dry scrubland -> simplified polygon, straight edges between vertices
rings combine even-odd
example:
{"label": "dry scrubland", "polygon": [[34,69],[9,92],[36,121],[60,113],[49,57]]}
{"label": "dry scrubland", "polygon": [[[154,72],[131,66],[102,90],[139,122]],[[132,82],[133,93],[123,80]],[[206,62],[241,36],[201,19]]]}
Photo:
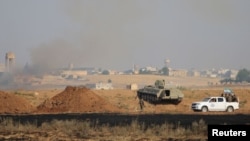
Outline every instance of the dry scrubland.
{"label": "dry scrubland", "polygon": [[[87,83],[102,82],[106,82],[110,79],[116,88],[113,90],[79,90],[80,92],[85,93],[85,97],[80,95],[78,98],[73,97],[78,90],[73,87],[69,87],[68,89],[46,89],[26,90],[22,89],[16,90],[10,90],[6,91],[1,94],[0,100],[7,101],[9,94],[13,95],[29,103],[26,107],[31,109],[26,111],[26,113],[37,114],[53,112],[53,114],[60,113],[61,109],[67,110],[62,113],[68,113],[77,112],[77,109],[81,109],[84,114],[84,104],[80,105],[82,107],[64,105],[60,104],[61,100],[65,100],[67,104],[73,105],[75,99],[82,99],[82,101],[88,97],[87,101],[92,101],[92,104],[85,105],[85,108],[89,108],[90,112],[92,107],[93,112],[104,109],[104,112],[113,112],[103,108],[115,109],[116,113],[118,108],[120,113],[130,115],[155,114],[192,114],[201,115],[246,114],[250,115],[250,88],[247,86],[219,86],[219,79],[197,78],[186,77],[184,78],[180,78],[157,76],[152,76],[148,75],[142,76],[137,75],[121,76],[116,75],[112,76],[107,76],[87,76]],[[131,141],[154,140],[207,140],[206,127],[206,123],[201,119],[197,121],[192,121],[188,127],[183,127],[177,124],[166,123],[159,125],[152,125],[148,126],[136,120],[134,120],[126,125],[120,126],[119,125],[111,126],[107,124],[103,125],[99,125],[98,122],[92,123],[88,121],[68,120],[54,120],[50,123],[46,122],[42,123],[40,127],[35,123],[21,123],[10,118],[5,118],[0,115],[0,139],[6,139],[13,140],[17,139],[28,140],[113,140],[127,140]],[[147,85],[152,85],[158,79],[164,79],[170,84],[178,86],[181,89],[185,96],[182,102],[177,105],[168,104],[160,105],[153,105],[146,103],[143,111],[140,111],[138,101],[136,98],[136,91],[121,88],[134,82],[140,86]],[[240,109],[232,113],[221,112],[219,113],[201,113],[193,112],[190,108],[192,102],[200,100],[207,96],[215,96],[220,95],[224,87],[231,87],[240,100]],[[54,102],[59,105],[59,110],[43,110],[43,112],[37,112],[37,108],[43,104],[48,108],[45,101]],[[17,108],[13,110],[6,108],[6,105],[0,104],[0,112],[4,115],[8,109],[10,114],[17,114],[22,111]],[[98,107],[98,103],[102,103],[104,106]],[[75,108],[76,110],[69,109],[68,107]],[[13,103],[7,103],[8,107]],[[211,86],[206,86],[209,84],[214,84]],[[15,101],[11,101],[13,102],[19,106]],[[95,96],[87,96],[91,94]]]}
{"label": "dry scrubland", "polygon": [[141,87],[145,85],[150,85],[154,84],[155,81],[159,79],[159,80],[163,79],[165,80],[167,84],[176,86],[191,87],[201,87],[209,85],[207,84],[212,84],[214,85],[219,84],[220,79],[216,78],[212,78],[196,77],[174,77],[155,75],[88,75],[87,77],[86,75],[86,80],[89,80],[89,83],[108,82],[106,81],[111,80],[114,85],[114,87],[119,88],[123,88],[127,85],[134,83],[138,84]]}
{"label": "dry scrubland", "polygon": [[32,123],[28,122],[23,124],[16,122],[9,118],[5,119],[0,119],[0,140],[18,140],[51,141],[90,141],[148,141],[203,141],[207,140],[207,129],[206,123],[202,120],[192,122],[191,126],[187,127],[184,127],[177,124],[164,123],[160,125],[151,124],[150,126],[145,126],[145,124],[134,120],[130,123],[126,125],[122,125],[111,126],[107,124],[105,125],[99,125],[98,122],[99,121],[92,123],[88,121],[72,120],[54,120],[50,122],[44,122],[41,126],[37,126],[36,123]]}

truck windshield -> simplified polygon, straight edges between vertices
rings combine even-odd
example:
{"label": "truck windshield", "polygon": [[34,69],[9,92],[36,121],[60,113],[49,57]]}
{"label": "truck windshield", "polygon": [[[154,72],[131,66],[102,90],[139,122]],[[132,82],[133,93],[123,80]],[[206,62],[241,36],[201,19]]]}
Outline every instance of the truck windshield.
{"label": "truck windshield", "polygon": [[206,102],[210,100],[210,98],[205,98],[201,101]]}

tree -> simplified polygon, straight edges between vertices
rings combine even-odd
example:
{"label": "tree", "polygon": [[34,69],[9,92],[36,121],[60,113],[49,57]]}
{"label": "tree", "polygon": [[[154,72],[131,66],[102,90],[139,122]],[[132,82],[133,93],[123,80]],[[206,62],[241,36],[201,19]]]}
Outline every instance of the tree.
{"label": "tree", "polygon": [[169,69],[167,67],[163,67],[162,70],[161,70],[164,75],[169,75]]}
{"label": "tree", "polygon": [[102,73],[104,75],[109,75],[110,74],[108,70],[103,70]]}
{"label": "tree", "polygon": [[242,81],[250,82],[250,72],[246,69],[242,69],[241,71],[240,69],[236,77],[236,81],[239,82],[244,82]]}

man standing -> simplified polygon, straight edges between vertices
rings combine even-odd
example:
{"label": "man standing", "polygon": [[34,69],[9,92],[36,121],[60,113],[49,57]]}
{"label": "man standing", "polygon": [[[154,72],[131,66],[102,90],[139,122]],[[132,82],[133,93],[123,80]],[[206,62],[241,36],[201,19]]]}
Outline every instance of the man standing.
{"label": "man standing", "polygon": [[144,107],[145,107],[143,99],[140,97],[139,100],[140,108],[142,112]]}

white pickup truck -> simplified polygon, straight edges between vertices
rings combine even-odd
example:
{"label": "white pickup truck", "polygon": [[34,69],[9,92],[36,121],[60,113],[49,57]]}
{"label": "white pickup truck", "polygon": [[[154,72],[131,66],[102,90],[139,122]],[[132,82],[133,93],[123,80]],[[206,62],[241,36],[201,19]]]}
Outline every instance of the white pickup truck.
{"label": "white pickup truck", "polygon": [[193,102],[191,106],[191,107],[193,111],[200,111],[204,112],[213,111],[222,111],[233,112],[235,110],[239,109],[239,102],[238,100],[233,102],[228,102],[225,97],[206,97],[208,98],[204,98],[202,101],[198,102]]}

